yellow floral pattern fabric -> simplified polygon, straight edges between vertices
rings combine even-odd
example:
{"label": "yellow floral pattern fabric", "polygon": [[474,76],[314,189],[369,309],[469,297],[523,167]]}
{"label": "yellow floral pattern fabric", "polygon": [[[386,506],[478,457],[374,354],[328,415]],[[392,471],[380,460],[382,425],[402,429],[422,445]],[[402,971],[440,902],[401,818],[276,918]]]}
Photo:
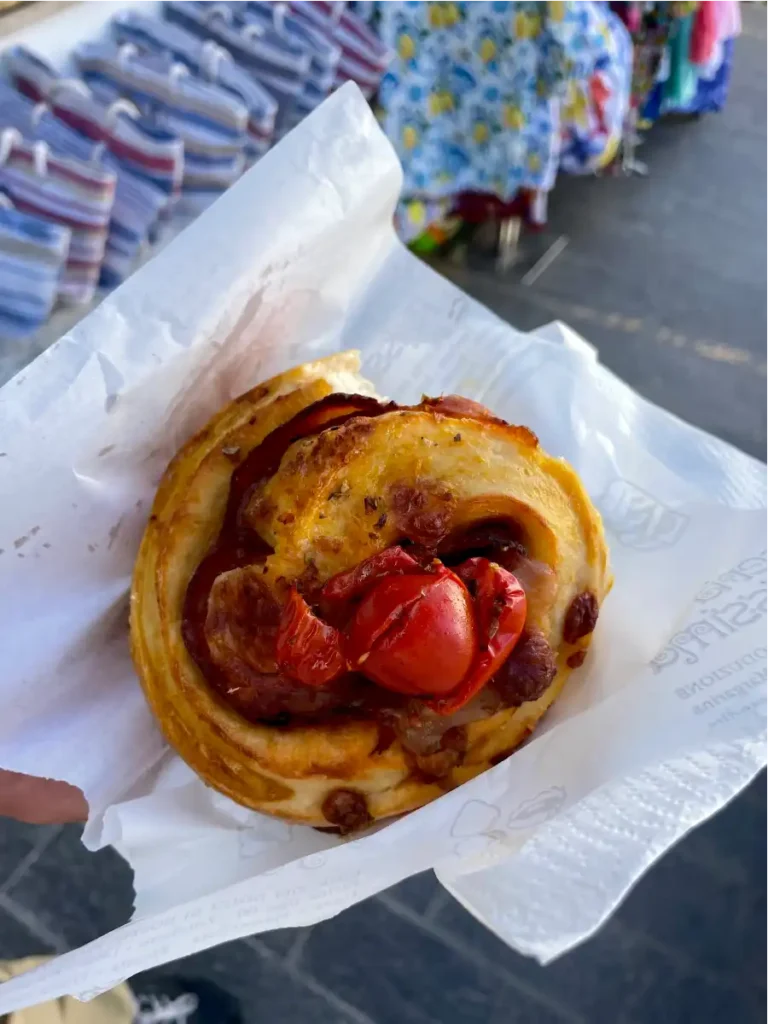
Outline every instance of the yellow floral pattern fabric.
{"label": "yellow floral pattern fabric", "polygon": [[380,36],[396,55],[381,84],[379,95],[383,126],[403,162],[406,196],[435,201],[468,190],[490,192],[507,202],[522,188],[551,189],[561,160],[572,170],[592,170],[603,153],[617,146],[628,101],[632,46],[621,22],[610,13],[607,4],[587,2],[389,2],[378,4]]}

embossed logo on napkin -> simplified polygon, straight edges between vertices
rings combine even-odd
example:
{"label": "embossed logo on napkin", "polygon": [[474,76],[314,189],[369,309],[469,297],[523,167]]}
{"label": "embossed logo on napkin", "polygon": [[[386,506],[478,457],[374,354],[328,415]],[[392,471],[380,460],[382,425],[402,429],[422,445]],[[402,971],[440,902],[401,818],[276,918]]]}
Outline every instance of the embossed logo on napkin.
{"label": "embossed logo on napkin", "polygon": [[561,810],[565,803],[567,795],[566,790],[558,785],[547,788],[535,796],[524,801],[513,811],[508,820],[508,829],[528,829],[539,825],[553,817]]}
{"label": "embossed logo on napkin", "polygon": [[451,836],[455,841],[454,852],[457,857],[475,856],[485,853],[493,846],[504,841],[508,831],[518,831],[536,827],[555,816],[565,804],[567,793],[563,787],[552,786],[521,802],[511,813],[505,824],[500,822],[501,812],[498,807],[481,800],[473,799],[462,806],[451,828]]}
{"label": "embossed logo on napkin", "polygon": [[503,838],[504,833],[496,828],[501,812],[497,806],[475,799],[468,802],[462,806],[452,826],[450,835],[454,840],[454,854],[459,857],[475,855],[483,852],[489,847]]}
{"label": "embossed logo on napkin", "polygon": [[626,480],[614,480],[597,503],[607,528],[622,545],[640,550],[653,551],[676,545],[688,525],[689,517],[668,507],[643,489]]}

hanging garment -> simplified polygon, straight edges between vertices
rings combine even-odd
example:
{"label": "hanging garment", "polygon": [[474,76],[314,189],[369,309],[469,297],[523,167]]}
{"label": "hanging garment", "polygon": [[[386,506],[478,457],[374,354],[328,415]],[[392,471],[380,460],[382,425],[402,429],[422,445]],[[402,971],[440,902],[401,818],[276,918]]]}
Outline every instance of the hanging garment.
{"label": "hanging garment", "polygon": [[59,292],[62,297],[73,302],[87,303],[93,298],[98,282],[106,244],[109,223],[115,194],[116,176],[114,172],[74,158],[55,156],[45,142],[25,142],[14,129],[6,129],[4,135],[4,159],[0,166],[0,190],[8,194],[17,209],[70,228],[71,236],[66,264],[60,279]]}
{"label": "hanging garment", "polygon": [[266,153],[273,140],[277,107],[276,99],[246,71],[235,63],[227,52],[212,41],[202,42],[199,38],[176,25],[129,10],[116,14],[111,26],[114,37],[119,44],[131,43],[144,53],[163,54],[183,63],[199,77],[221,87],[241,101],[248,109],[246,153],[251,161]]}
{"label": "hanging garment", "polygon": [[742,25],[739,0],[713,0],[720,13],[719,30],[721,40],[733,40],[741,34]]}
{"label": "hanging garment", "polygon": [[167,198],[167,209],[171,207],[180,190],[183,173],[184,152],[183,143],[176,135],[151,123],[145,118],[132,118],[122,114],[116,115],[109,103],[100,103],[82,83],[61,77],[44,61],[23,47],[15,47],[5,55],[5,63],[12,81],[23,95],[37,102],[45,102],[56,118],[87,138],[104,144],[120,166],[161,190]]}
{"label": "hanging garment", "polygon": [[[701,69],[696,81],[696,90],[686,107],[674,105],[665,94],[663,77],[655,87],[643,110],[643,119],[650,124],[664,114],[669,113],[698,115],[722,111],[726,103],[733,65],[734,47],[734,39],[728,39],[718,44],[716,65],[711,64],[705,69]],[[664,67],[660,73],[664,76]]]}
{"label": "hanging garment", "polygon": [[693,16],[693,22],[688,57],[692,64],[699,65],[707,65],[713,58],[719,38],[720,12],[717,4],[709,2],[699,4]]}
{"label": "hanging garment", "polygon": [[0,339],[25,339],[41,327],[51,313],[56,297],[63,267],[67,258],[71,232],[67,227],[10,208],[3,203],[0,207]]}
{"label": "hanging garment", "polygon": [[290,6],[295,14],[318,28],[329,38],[334,40],[342,49],[336,76],[336,86],[350,80],[354,81],[368,99],[372,98],[378,89],[382,78],[394,55],[390,48],[376,34],[362,18],[347,10],[345,3],[332,3],[318,0],[292,0]]}
{"label": "hanging garment", "polygon": [[294,109],[303,89],[309,72],[311,57],[305,46],[284,38],[272,28],[240,22],[227,4],[198,2],[194,0],[169,0],[164,5],[164,12],[167,19],[205,40],[210,38],[225,48],[238,64],[269,90],[278,102],[275,132],[278,139],[293,122]]}
{"label": "hanging garment", "polygon": [[102,143],[96,143],[75,131],[59,120],[45,104],[36,104],[11,87],[0,82],[0,130],[10,127],[17,129],[27,140],[47,142],[54,154],[73,157],[115,171],[117,178],[114,202],[99,284],[105,287],[114,287],[129,275],[156,225],[167,200],[166,194],[148,180],[140,178],[120,165]]}
{"label": "hanging garment", "polygon": [[586,78],[574,76],[568,79],[560,106],[561,150],[559,164],[561,169],[574,174],[592,173],[608,165],[618,152],[630,107],[633,61],[632,41],[623,23],[602,4],[585,2],[580,6],[584,33],[595,62]]}
{"label": "hanging garment", "polygon": [[695,97],[697,85],[697,72],[689,57],[693,28],[693,15],[689,14],[674,21],[667,46],[669,69],[663,85],[663,104],[670,109],[686,109]]}
{"label": "hanging garment", "polygon": [[595,18],[591,29],[582,3],[412,3],[388,2],[378,7],[382,40],[398,54],[383,80],[379,94],[383,126],[404,164],[404,195],[432,200],[469,191],[492,194],[506,204],[522,189],[548,190],[553,186],[561,154],[560,103],[571,80],[588,82],[607,46],[598,27],[605,22]]}
{"label": "hanging garment", "polygon": [[664,59],[658,71],[657,80],[643,108],[642,115],[645,122],[650,124],[666,113],[697,115],[722,110],[727,98],[733,63],[734,39],[742,29],[738,2],[710,0],[718,15],[716,24],[718,35],[711,58],[706,65],[691,65],[694,75],[694,91],[683,97],[678,96],[668,84],[672,68],[672,59]]}
{"label": "hanging garment", "polygon": [[341,56],[341,48],[321,31],[305,20],[286,12],[285,5],[265,2],[242,4],[238,3],[229,5],[242,25],[271,28],[280,35],[286,37],[297,46],[303,47],[310,56],[310,65],[302,88],[296,99],[294,109],[286,119],[286,129],[298,123],[321,103],[335,86],[338,67]]}
{"label": "hanging garment", "polygon": [[636,110],[642,110],[655,86],[665,55],[673,19],[668,5],[657,3],[645,5],[639,25],[633,33],[633,49],[632,107]]}

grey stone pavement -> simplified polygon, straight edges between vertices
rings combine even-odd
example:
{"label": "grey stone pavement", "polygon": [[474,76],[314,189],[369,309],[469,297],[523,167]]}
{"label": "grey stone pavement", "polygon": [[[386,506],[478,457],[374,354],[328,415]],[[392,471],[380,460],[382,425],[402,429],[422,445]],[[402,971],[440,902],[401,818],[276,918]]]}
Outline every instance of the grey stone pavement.
{"label": "grey stone pavement", "polygon": [[[427,875],[419,876],[312,929],[273,933],[225,945],[149,973],[201,977],[217,982],[247,1005],[245,1021],[296,1024],[677,1024],[756,1024],[765,1020],[766,945],[766,801],[764,775],[715,818],[690,834],[637,885],[612,920],[590,941],[546,969],[509,950],[473,920]],[[450,277],[517,327],[528,330],[555,317],[565,319],[599,346],[602,360],[651,399],[760,458],[765,458],[766,102],[765,7],[749,3],[727,111],[692,123],[657,125],[641,154],[651,164],[651,178],[622,180],[562,179],[552,201],[551,224],[571,238],[565,253],[531,287],[451,268]],[[1,820],[0,825],[0,959],[63,950],[83,943],[128,919],[132,894],[128,869],[112,850],[88,855],[79,844],[77,828],[35,828]]]}

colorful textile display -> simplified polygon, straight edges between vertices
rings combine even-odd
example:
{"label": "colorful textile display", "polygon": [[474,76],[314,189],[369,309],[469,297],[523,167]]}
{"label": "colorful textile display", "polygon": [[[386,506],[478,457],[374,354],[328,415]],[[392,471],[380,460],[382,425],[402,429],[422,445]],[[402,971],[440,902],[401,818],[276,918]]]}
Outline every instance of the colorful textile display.
{"label": "colorful textile display", "polygon": [[[196,215],[341,84],[353,80],[373,103],[404,167],[404,194],[395,216],[399,234],[427,254],[469,236],[479,222],[523,218],[533,229],[546,223],[547,198],[559,171],[594,174],[611,164],[642,171],[633,154],[638,128],[669,112],[698,113],[723,109],[740,21],[738,1],[606,2],[602,0],[469,0],[458,2],[304,0],[229,2],[167,0],[161,5],[118,12],[111,23],[112,40],[81,44],[71,56],[83,79],[65,77],[21,46],[3,54],[10,85],[0,84],[0,199],[0,337],[23,337],[46,317],[57,292],[71,301],[88,302],[97,288],[119,285],[175,210]],[[25,263],[13,262],[23,238]]]}
{"label": "colorful textile display", "polygon": [[[389,54],[374,32],[342,4],[298,5],[294,12],[288,3],[212,3],[169,0],[150,16],[135,8],[117,13],[111,26],[113,40],[82,44],[71,56],[82,78],[66,78],[22,46],[4,53],[5,70],[15,89],[0,83],[0,130],[16,130],[0,178],[22,209],[40,209],[40,216],[59,220],[68,241],[66,267],[55,276],[57,292],[70,301],[89,302],[98,284],[108,289],[124,281],[149,243],[157,239],[162,222],[179,210],[193,215],[225,190],[282,135],[307,115],[339,84],[353,78],[369,96],[377,90]],[[42,321],[50,309],[53,298],[28,315],[21,332]],[[76,185],[63,174],[67,164],[82,171]],[[0,326],[7,295],[0,276]],[[111,202],[105,202],[100,185],[111,182]],[[45,280],[50,282],[49,260],[43,259]]]}
{"label": "colorful textile display", "polygon": [[742,31],[738,0],[709,0],[694,6],[694,11],[686,10],[675,20],[670,33],[668,45],[659,64],[654,84],[642,109],[643,120],[649,124],[668,113],[699,115],[722,110],[726,101],[733,61],[734,39]]}

